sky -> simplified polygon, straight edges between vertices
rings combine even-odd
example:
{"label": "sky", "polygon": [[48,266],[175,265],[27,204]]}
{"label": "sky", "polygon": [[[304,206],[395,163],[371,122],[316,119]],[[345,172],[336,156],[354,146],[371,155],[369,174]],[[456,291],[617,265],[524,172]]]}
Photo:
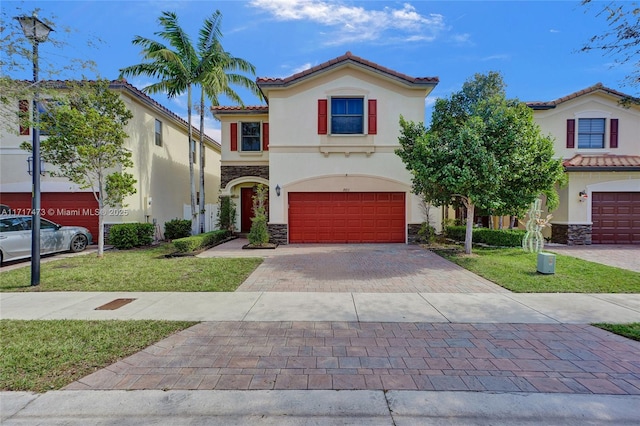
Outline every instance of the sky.
{"label": "sky", "polygon": [[[593,36],[608,31],[606,19],[596,14],[608,2],[601,2],[585,7],[578,1],[442,1],[258,0],[214,1],[182,0],[178,1],[140,0],[1,1],[0,5],[5,31],[19,31],[18,23],[12,17],[38,10],[38,17],[53,22],[54,30],[50,41],[40,44],[40,78],[46,78],[51,70],[62,70],[82,58],[96,61],[97,73],[85,71],[74,65],[54,78],[61,79],[94,78],[118,78],[120,68],[141,63],[140,48],[131,43],[137,35],[163,42],[155,33],[160,29],[158,18],[164,10],[175,12],[183,29],[191,36],[194,46],[204,20],[218,9],[222,14],[222,43],[226,51],[253,64],[256,69],[256,77],[286,77],[349,52],[380,65],[414,77],[439,77],[440,83],[426,99],[425,123],[429,122],[433,103],[437,97],[446,97],[461,89],[463,83],[477,73],[500,72],[506,84],[507,96],[525,101],[550,101],[599,83],[632,95],[634,90],[623,85],[625,76],[631,72],[632,64],[614,65],[615,58],[599,52],[579,52],[580,48]],[[159,94],[151,97],[186,120],[186,95],[171,99]],[[206,120],[206,133],[220,141],[220,125],[210,114]],[[146,76],[126,78],[130,83],[141,89],[153,82]],[[261,102],[247,91],[237,89],[246,105],[257,105]],[[12,78],[32,79],[29,65],[21,72],[13,72]],[[233,104],[223,99],[222,105]]]}

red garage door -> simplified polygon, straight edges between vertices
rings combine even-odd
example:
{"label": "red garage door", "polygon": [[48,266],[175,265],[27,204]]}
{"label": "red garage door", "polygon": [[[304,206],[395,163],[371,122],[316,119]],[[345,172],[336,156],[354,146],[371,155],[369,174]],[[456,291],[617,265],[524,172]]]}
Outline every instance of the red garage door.
{"label": "red garage door", "polygon": [[592,243],[597,244],[640,244],[640,192],[594,192],[592,195]]}
{"label": "red garage door", "polygon": [[[98,237],[98,217],[95,213],[98,206],[93,194],[89,192],[61,193],[54,193],[49,192],[41,194],[41,208],[44,213],[42,217],[62,225],[81,226],[88,228],[96,242]],[[31,193],[0,193],[0,204],[5,204],[12,208],[17,214],[30,214],[31,204]]]}
{"label": "red garage door", "polygon": [[405,193],[352,193],[289,193],[289,243],[405,243]]}

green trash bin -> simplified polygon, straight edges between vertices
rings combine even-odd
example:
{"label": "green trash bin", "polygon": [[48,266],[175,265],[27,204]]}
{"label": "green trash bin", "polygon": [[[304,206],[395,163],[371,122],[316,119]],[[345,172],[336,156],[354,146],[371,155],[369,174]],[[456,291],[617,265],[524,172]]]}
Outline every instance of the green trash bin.
{"label": "green trash bin", "polygon": [[540,252],[537,258],[537,272],[544,274],[554,274],[555,272],[556,254]]}

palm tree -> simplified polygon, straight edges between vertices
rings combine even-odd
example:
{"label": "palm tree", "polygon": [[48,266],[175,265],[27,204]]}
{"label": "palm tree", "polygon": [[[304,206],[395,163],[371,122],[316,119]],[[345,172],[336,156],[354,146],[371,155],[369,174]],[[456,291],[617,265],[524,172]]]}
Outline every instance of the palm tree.
{"label": "palm tree", "polygon": [[[255,67],[245,60],[234,57],[228,52],[224,51],[220,41],[222,34],[220,29],[222,16],[218,10],[212,16],[206,19],[202,28],[199,33],[199,40],[198,47],[199,61],[197,69],[198,81],[201,87],[200,108],[200,165],[204,164],[204,130],[205,106],[205,96],[211,101],[212,105],[219,106],[219,96],[223,95],[240,105],[244,105],[242,99],[229,85],[234,84],[250,89],[253,94],[262,100],[262,96],[255,82],[244,75],[233,73],[233,71],[239,71],[255,75]],[[204,167],[200,166],[200,197],[199,201],[200,221],[200,231],[204,233],[204,210],[205,206],[204,187],[205,178]]]}
{"label": "palm tree", "polygon": [[[145,37],[137,36],[131,41],[135,45],[142,46],[142,53],[144,62],[120,69],[120,77],[144,75],[160,80],[144,88],[144,92],[149,94],[166,93],[169,98],[176,97],[186,91],[188,100],[187,110],[188,120],[188,130],[189,162],[192,216],[196,213],[196,199],[194,173],[194,163],[192,142],[193,138],[192,125],[192,85],[197,82],[198,56],[188,36],[179,26],[177,15],[172,12],[163,12],[159,20],[162,30],[154,34],[168,41],[169,46]],[[192,233],[196,230],[194,221],[192,221]]]}

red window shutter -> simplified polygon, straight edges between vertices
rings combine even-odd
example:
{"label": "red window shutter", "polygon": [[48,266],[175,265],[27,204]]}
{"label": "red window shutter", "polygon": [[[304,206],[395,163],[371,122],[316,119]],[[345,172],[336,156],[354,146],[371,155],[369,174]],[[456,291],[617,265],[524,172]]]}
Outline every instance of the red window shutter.
{"label": "red window shutter", "polygon": [[618,119],[611,119],[610,126],[610,148],[618,148]]}
{"label": "red window shutter", "polygon": [[568,119],[567,122],[567,134],[566,147],[569,148],[574,148],[575,146],[575,119]]}
{"label": "red window shutter", "polygon": [[374,135],[377,134],[377,100],[373,99],[368,99],[368,134]]}
{"label": "red window shutter", "polygon": [[231,123],[230,129],[231,147],[231,151],[237,151],[238,149],[238,127],[237,123]]}
{"label": "red window shutter", "polygon": [[263,145],[262,147],[263,151],[268,151],[269,147],[269,123],[263,123],[263,130],[262,141]]}
{"label": "red window shutter", "polygon": [[318,134],[327,134],[327,99],[318,99]]}
{"label": "red window shutter", "polygon": [[[27,100],[20,100],[19,103],[19,118],[21,122],[24,120],[28,119],[29,105],[29,101]],[[23,127],[21,123],[19,131],[20,136],[21,135],[29,135],[30,133],[30,128],[28,127]]]}

